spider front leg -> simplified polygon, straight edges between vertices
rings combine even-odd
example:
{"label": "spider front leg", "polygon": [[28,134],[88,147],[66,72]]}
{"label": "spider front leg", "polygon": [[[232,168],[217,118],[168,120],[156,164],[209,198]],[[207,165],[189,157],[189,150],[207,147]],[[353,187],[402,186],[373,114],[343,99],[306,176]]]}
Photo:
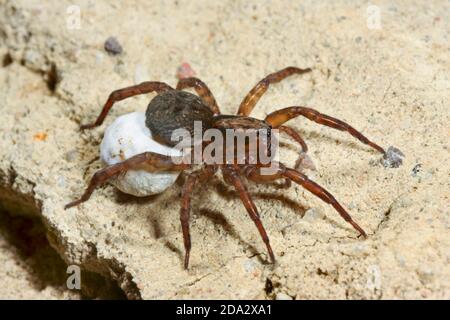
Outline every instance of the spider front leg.
{"label": "spider front leg", "polygon": [[190,78],[186,78],[179,80],[176,89],[178,90],[182,90],[186,88],[191,88],[193,87],[202,100],[209,106],[214,115],[220,115],[220,110],[214,97],[212,93],[204,82],[197,78],[193,77],[188,77]]}
{"label": "spider front leg", "polygon": [[305,107],[297,106],[293,106],[276,111],[269,114],[264,120],[274,128],[278,128],[286,122],[291,119],[299,116],[303,116],[310,120],[323,125],[342,131],[346,131],[359,140],[375,149],[381,153],[385,155],[385,150],[378,145],[372,142],[361,133],[348,124],[340,120],[327,115],[321,113],[313,109]]}
{"label": "spider front leg", "polygon": [[[287,67],[281,70],[268,75],[263,79],[258,82],[250,91],[243,100],[240,105],[237,114],[243,116],[249,116],[259,100],[262,96],[268,89],[271,84],[277,83],[283,80],[292,75],[297,74],[301,74],[306,73],[312,71],[310,68],[302,69],[296,67]],[[307,148],[306,144],[299,134],[293,129],[286,126],[282,126],[278,129],[288,135],[301,145],[303,154],[307,152]],[[300,165],[302,158],[301,155],[296,164],[296,168]]]}
{"label": "spider front leg", "polygon": [[229,166],[226,166],[222,168],[223,175],[226,182],[234,186],[238,193],[242,202],[247,210],[248,214],[255,224],[266,246],[271,262],[275,264],[275,258],[270,243],[268,236],[262,223],[257,209],[255,204],[250,196],[246,187],[241,177],[237,171]]}
{"label": "spider front leg", "polygon": [[83,202],[87,201],[90,197],[95,189],[111,178],[127,171],[145,164],[145,169],[151,171],[160,171],[181,170],[185,169],[189,166],[180,162],[174,163],[172,157],[150,152],[146,152],[134,156],[120,163],[109,166],[96,172],[92,178],[81,198],[71,202],[64,206],[65,209],[78,205]]}
{"label": "spider front leg", "polygon": [[106,102],[103,107],[101,112],[94,123],[83,125],[81,127],[82,130],[86,129],[90,129],[101,125],[110,110],[115,102],[120,101],[133,96],[154,92],[160,93],[169,90],[174,90],[170,86],[164,83],[160,82],[144,82],[137,85],[132,86],[117,90],[113,91],[109,96]]}
{"label": "spider front leg", "polygon": [[332,205],[342,218],[354,227],[361,235],[365,237],[367,236],[365,232],[351,217],[347,212],[332,195],[325,189],[297,170],[286,167],[280,163],[273,163],[277,172],[270,174],[262,174],[260,168],[256,167],[249,168],[245,173],[247,178],[257,183],[267,183],[267,182],[283,178],[287,178],[295,182],[327,203]]}
{"label": "spider front leg", "polygon": [[254,86],[246,96],[241,103],[238,110],[237,114],[244,116],[249,116],[251,112],[261,97],[268,89],[271,84],[277,83],[281,81],[291,75],[296,74],[301,74],[306,73],[312,71],[310,68],[302,69],[295,67],[287,67],[279,71],[268,75]]}

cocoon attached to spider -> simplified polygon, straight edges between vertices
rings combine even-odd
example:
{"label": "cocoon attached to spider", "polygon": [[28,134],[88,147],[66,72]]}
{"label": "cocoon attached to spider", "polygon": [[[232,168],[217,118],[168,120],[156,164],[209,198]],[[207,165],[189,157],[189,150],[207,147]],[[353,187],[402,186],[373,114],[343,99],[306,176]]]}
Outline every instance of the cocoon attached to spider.
{"label": "cocoon attached to spider", "polygon": [[[170,156],[181,156],[182,154],[180,150],[163,145],[152,139],[152,134],[145,124],[145,112],[133,112],[119,117],[107,128],[100,146],[101,159],[105,165],[112,165],[123,161],[135,155],[145,152],[152,152]],[[176,180],[180,172],[175,171],[165,172],[150,172],[143,169],[130,170],[110,180],[118,189],[125,193],[140,197],[161,193],[173,184]]]}

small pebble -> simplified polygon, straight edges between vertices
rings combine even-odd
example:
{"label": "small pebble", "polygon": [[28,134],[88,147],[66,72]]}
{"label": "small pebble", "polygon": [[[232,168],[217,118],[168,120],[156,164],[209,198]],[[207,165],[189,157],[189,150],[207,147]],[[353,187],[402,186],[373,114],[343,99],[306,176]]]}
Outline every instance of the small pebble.
{"label": "small pebble", "polygon": [[434,273],[432,269],[426,266],[422,266],[417,270],[417,274],[418,274],[421,281],[424,282],[431,282],[433,279]]}
{"label": "small pebble", "polygon": [[410,196],[406,194],[400,196],[393,201],[391,205],[391,210],[396,210],[402,208],[406,208],[412,205],[413,202]]}
{"label": "small pebble", "polygon": [[323,219],[325,216],[321,209],[317,208],[309,208],[305,213],[303,219],[310,222]]}
{"label": "small pebble", "polygon": [[75,149],[68,151],[65,155],[66,160],[70,162],[71,162],[77,159],[78,155],[78,151]]}
{"label": "small pebble", "polygon": [[104,45],[104,49],[109,53],[113,55],[117,55],[121,53],[122,53],[123,50],[122,47],[118,41],[115,37],[110,37],[105,41]]}
{"label": "small pebble", "polygon": [[62,188],[64,188],[66,185],[64,176],[58,176],[57,181],[57,185]]}
{"label": "small pebble", "polygon": [[191,67],[189,63],[185,62],[184,61],[177,69],[177,73],[176,75],[178,79],[182,79],[191,77],[195,76],[195,72]]}
{"label": "small pebble", "polygon": [[97,64],[101,64],[103,62],[104,58],[105,57],[103,53],[99,52],[98,51],[95,55],[96,62]]}
{"label": "small pebble", "polygon": [[297,161],[296,160],[295,168],[296,168],[301,171],[307,169],[315,171],[317,170],[315,165],[310,156],[306,153],[305,152],[301,152],[301,153]]}
{"label": "small pebble", "polygon": [[383,157],[381,161],[384,167],[394,168],[398,168],[402,163],[404,155],[400,150],[392,146],[390,146],[387,151],[386,153]]}
{"label": "small pebble", "polygon": [[434,171],[433,169],[429,169],[425,170],[422,168],[422,164],[418,163],[420,164],[415,165],[412,170],[411,172],[411,176],[418,179],[418,182],[426,181],[427,180],[431,178],[432,178]]}
{"label": "small pebble", "polygon": [[400,267],[404,267],[406,264],[406,260],[404,256],[400,254],[397,254],[397,260]]}
{"label": "small pebble", "polygon": [[43,55],[39,52],[35,50],[31,49],[27,49],[24,54],[24,61],[27,66],[33,69],[40,70],[45,64],[45,59]]}
{"label": "small pebble", "polygon": [[148,73],[147,68],[140,64],[137,64],[135,69],[134,82],[137,84],[144,82],[149,80],[149,76]]}
{"label": "small pebble", "polygon": [[292,300],[294,299],[290,296],[284,293],[281,292],[276,294],[276,298],[274,299],[279,300]]}
{"label": "small pebble", "polygon": [[253,260],[248,260],[244,262],[244,267],[245,271],[249,273],[253,272],[256,268],[257,265],[256,264]]}
{"label": "small pebble", "polygon": [[368,254],[368,246],[363,243],[356,243],[351,249],[351,255],[359,257],[363,256]]}
{"label": "small pebble", "polygon": [[46,141],[48,137],[48,134],[44,132],[38,132],[40,133],[36,133],[33,137],[34,140],[37,141]]}
{"label": "small pebble", "polygon": [[414,166],[412,170],[412,174],[410,174],[414,177],[416,177],[421,170],[422,164],[418,163],[418,164]]}

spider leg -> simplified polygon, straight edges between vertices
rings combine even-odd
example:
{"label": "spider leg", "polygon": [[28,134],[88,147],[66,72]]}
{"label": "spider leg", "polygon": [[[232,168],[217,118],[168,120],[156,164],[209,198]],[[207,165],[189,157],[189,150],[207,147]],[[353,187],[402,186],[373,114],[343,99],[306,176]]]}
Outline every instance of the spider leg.
{"label": "spider leg", "polygon": [[302,69],[295,67],[287,67],[277,72],[268,75],[263,79],[256,84],[250,91],[243,100],[240,105],[237,114],[239,115],[246,116],[250,115],[251,112],[261,97],[269,88],[270,84],[277,83],[281,81],[291,75],[296,74],[301,74],[306,73],[311,71],[311,68]]}
{"label": "spider leg", "polygon": [[159,171],[182,170],[189,166],[183,163],[177,164],[173,162],[172,157],[150,152],[146,152],[134,156],[122,162],[107,167],[96,172],[91,179],[89,184],[82,196],[78,199],[67,204],[64,208],[67,209],[71,207],[76,206],[83,202],[87,201],[90,197],[95,189],[111,178],[114,177],[131,169],[139,167],[141,165],[145,165],[146,170],[153,171]]}
{"label": "spider leg", "polygon": [[289,120],[298,116],[303,116],[308,119],[320,124],[342,131],[346,131],[359,140],[375,149],[384,154],[385,152],[383,148],[376,144],[372,142],[361,133],[348,124],[340,120],[327,115],[321,113],[313,109],[305,107],[297,106],[292,107],[284,108],[271,113],[264,120],[274,128],[278,128],[282,125]]}
{"label": "spider leg", "polygon": [[255,167],[246,171],[247,178],[258,183],[265,182],[285,177],[295,182],[327,203],[332,205],[342,218],[354,227],[362,236],[367,237],[365,232],[351,217],[347,212],[332,195],[325,189],[297,170],[288,168],[279,163],[278,171],[271,175],[265,175],[261,174],[260,169]]}
{"label": "spider leg", "polygon": [[177,85],[176,90],[182,90],[186,88],[191,88],[193,87],[202,100],[210,107],[211,111],[216,115],[220,114],[220,110],[216,101],[212,93],[205,83],[199,79],[194,77],[190,77],[188,78],[180,79]]}
{"label": "spider leg", "polygon": [[280,179],[284,179],[284,183],[282,185],[283,188],[290,188],[291,186],[291,180],[287,178],[282,177],[278,172],[272,175],[265,174],[263,175],[259,173],[259,168],[253,165],[251,165],[244,167],[241,171],[244,176],[248,179],[256,183],[261,184],[274,184],[276,180]]}
{"label": "spider leg", "polygon": [[191,195],[197,181],[203,181],[215,173],[215,170],[211,170],[211,167],[207,167],[206,169],[196,171],[188,175],[186,180],[183,186],[182,193],[182,202],[180,212],[180,220],[182,228],[183,238],[185,250],[184,268],[188,270],[191,247],[190,230],[189,226],[190,212]]}
{"label": "spider leg", "polygon": [[327,203],[332,205],[335,209],[340,214],[342,218],[354,227],[362,236],[367,237],[365,232],[351,217],[347,212],[332,195],[325,189],[310,179],[305,175],[298,171],[294,169],[286,168],[283,173],[284,176],[290,179],[303,187]]}
{"label": "spider leg", "polygon": [[188,270],[189,261],[191,246],[190,231],[189,226],[190,210],[191,194],[194,188],[195,184],[197,180],[197,176],[191,173],[187,178],[187,179],[183,186],[182,193],[182,203],[180,213],[180,218],[182,229],[185,251],[184,268]]}
{"label": "spider leg", "polygon": [[297,169],[300,167],[305,158],[306,157],[307,157],[306,153],[308,150],[308,148],[305,141],[304,140],[296,130],[288,126],[282,125],[277,128],[282,132],[283,132],[289,136],[293,139],[299,144],[301,145],[302,149],[297,160],[296,159],[295,168]]}
{"label": "spider leg", "polygon": [[292,128],[287,126],[282,125],[277,128],[281,131],[279,132],[283,132],[288,135],[293,139],[299,144],[300,144],[302,148],[302,152],[305,153],[308,151],[308,148],[304,140],[296,130]]}
{"label": "spider leg", "polygon": [[94,123],[83,125],[81,127],[82,130],[86,129],[90,129],[101,125],[103,122],[109,111],[115,102],[137,95],[149,93],[154,91],[160,93],[169,90],[174,90],[170,86],[164,83],[160,82],[145,82],[132,86],[113,91],[109,96],[106,102],[103,107],[101,112]]}
{"label": "spider leg", "polygon": [[222,171],[226,182],[234,186],[238,193],[242,202],[247,210],[248,214],[255,224],[266,246],[271,262],[274,263],[275,259],[267,234],[264,227],[262,223],[256,206],[251,198],[245,185],[241,177],[237,171],[228,166],[222,167]]}

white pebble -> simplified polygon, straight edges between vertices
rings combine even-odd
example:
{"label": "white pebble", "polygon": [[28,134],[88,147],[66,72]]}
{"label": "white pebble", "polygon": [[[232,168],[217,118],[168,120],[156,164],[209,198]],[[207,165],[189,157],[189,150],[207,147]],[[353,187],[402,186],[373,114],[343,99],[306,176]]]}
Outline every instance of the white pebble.
{"label": "white pebble", "polygon": [[103,62],[104,58],[104,57],[103,53],[99,52],[96,52],[95,56],[96,62],[97,64],[101,64]]}
{"label": "white pebble", "polygon": [[250,273],[254,271],[256,269],[257,265],[255,261],[249,259],[244,262],[244,268],[246,272]]}
{"label": "white pebble", "polygon": [[276,298],[274,299],[279,300],[292,300],[294,299],[290,296],[284,293],[281,292],[276,294]]}
{"label": "white pebble", "polygon": [[397,168],[402,164],[404,155],[399,149],[392,146],[391,146],[387,149],[386,153],[381,160],[383,166],[390,168]]}
{"label": "white pebble", "polygon": [[[181,151],[161,144],[152,139],[151,131],[145,125],[145,113],[141,112],[134,112],[118,117],[106,130],[100,148],[101,159],[107,165],[112,165],[123,161],[135,155],[145,152],[153,152],[169,156],[182,156]],[[130,170],[114,179],[110,180],[120,191],[136,196],[146,196],[161,193],[172,185],[176,180],[180,172],[149,172],[143,169],[137,170]]]}
{"label": "white pebble", "polygon": [[24,54],[24,60],[26,65],[31,68],[35,70],[40,70],[45,64],[45,59],[43,55],[39,52],[35,50],[31,49],[27,49]]}
{"label": "white pebble", "polygon": [[59,187],[64,188],[65,186],[66,185],[64,176],[58,176],[57,180],[57,184]]}
{"label": "white pebble", "polygon": [[305,221],[312,222],[314,221],[323,219],[325,216],[324,212],[319,208],[309,208],[305,213],[303,218]]}
{"label": "white pebble", "polygon": [[149,80],[149,77],[148,72],[146,67],[140,64],[137,64],[135,70],[134,80],[135,84],[138,84]]}

